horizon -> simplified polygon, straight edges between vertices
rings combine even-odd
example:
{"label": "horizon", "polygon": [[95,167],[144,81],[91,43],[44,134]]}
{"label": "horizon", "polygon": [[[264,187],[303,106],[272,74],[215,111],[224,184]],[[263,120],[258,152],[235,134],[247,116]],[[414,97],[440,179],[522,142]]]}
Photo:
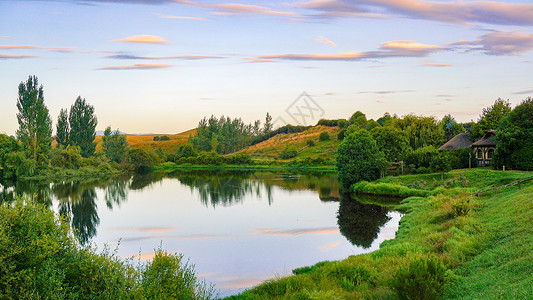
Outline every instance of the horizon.
{"label": "horizon", "polygon": [[[321,118],[332,119],[347,118],[358,110],[375,120],[387,112],[401,116],[411,113],[439,118],[450,113],[460,124],[477,120],[483,109],[499,98],[507,100],[514,106],[533,94],[530,71],[533,60],[533,4],[518,0],[506,1],[363,1],[359,2],[335,0],[319,1],[238,1],[132,0],[66,0],[14,1],[0,0],[0,132],[13,136],[18,126],[16,115],[17,86],[31,75],[36,75],[44,88],[44,98],[55,128],[60,108],[70,108],[78,95],[94,106],[100,132],[109,126],[122,132],[176,134],[195,128],[200,120],[211,115],[241,118],[246,123],[264,119],[269,111],[275,124],[314,125]],[[302,115],[301,109],[307,109],[307,118]]]}

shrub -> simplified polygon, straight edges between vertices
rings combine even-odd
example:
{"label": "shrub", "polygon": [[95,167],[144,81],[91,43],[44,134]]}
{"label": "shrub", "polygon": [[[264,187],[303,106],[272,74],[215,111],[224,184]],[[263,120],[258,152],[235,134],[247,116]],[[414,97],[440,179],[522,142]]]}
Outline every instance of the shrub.
{"label": "shrub", "polygon": [[325,132],[321,132],[319,136],[319,140],[322,141],[328,141],[330,140],[330,136],[328,132],[324,131]]}
{"label": "shrub", "polygon": [[140,173],[147,172],[155,165],[159,162],[159,158],[156,154],[151,151],[145,149],[135,148],[129,150],[128,155],[128,161],[130,166],[135,170]]}
{"label": "shrub", "polygon": [[297,156],[297,152],[296,149],[292,148],[285,148],[279,156],[282,159],[288,159],[293,158]]}
{"label": "shrub", "polygon": [[57,167],[71,169],[77,169],[82,167],[82,162],[83,160],[81,154],[81,149],[76,146],[71,146],[65,149],[63,148],[54,148],[50,153],[50,162],[53,167]]}
{"label": "shrub", "polygon": [[153,139],[153,141],[160,141],[160,137],[158,136],[154,136]]}
{"label": "shrub", "polygon": [[313,140],[307,140],[306,142],[309,147],[313,147],[315,144]]}
{"label": "shrub", "polygon": [[426,258],[413,259],[407,268],[400,267],[394,276],[391,283],[393,288],[401,299],[437,299],[447,283],[449,276],[446,268],[441,260],[433,256],[429,256]]}
{"label": "shrub", "polygon": [[466,198],[463,198],[451,204],[452,214],[456,217],[463,216],[467,216],[471,208],[470,207],[470,199]]}

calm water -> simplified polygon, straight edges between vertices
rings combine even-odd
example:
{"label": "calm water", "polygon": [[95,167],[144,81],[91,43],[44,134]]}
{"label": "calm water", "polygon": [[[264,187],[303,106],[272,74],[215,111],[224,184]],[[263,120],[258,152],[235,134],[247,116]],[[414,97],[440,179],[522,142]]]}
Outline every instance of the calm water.
{"label": "calm water", "polygon": [[364,205],[352,200],[343,200],[339,193],[339,185],[335,174],[317,174],[297,175],[244,172],[203,172],[195,171],[169,174],[154,174],[88,182],[73,182],[50,184],[23,183],[1,186],[0,197],[10,200],[15,194],[28,194],[47,204],[56,211],[68,215],[81,243],[95,245],[100,249],[106,244],[113,250],[119,243],[118,254],[124,257],[134,256],[142,260],[152,259],[155,248],[162,246],[166,251],[182,253],[189,258],[201,278],[215,285],[222,295],[227,295],[255,285],[266,279],[291,273],[292,269],[327,260],[337,260],[378,249],[381,242],[394,237],[401,215],[376,205]]}

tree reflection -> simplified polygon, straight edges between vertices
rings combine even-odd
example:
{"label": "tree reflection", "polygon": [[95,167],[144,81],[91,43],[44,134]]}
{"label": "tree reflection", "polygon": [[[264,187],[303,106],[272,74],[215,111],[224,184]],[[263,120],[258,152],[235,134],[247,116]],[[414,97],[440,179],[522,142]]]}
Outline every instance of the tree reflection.
{"label": "tree reflection", "polygon": [[380,229],[391,218],[387,215],[388,209],[382,206],[361,204],[357,199],[352,199],[348,196],[341,199],[337,216],[337,221],[341,234],[347,238],[353,245],[359,246],[365,248],[369,248],[378,236]]}

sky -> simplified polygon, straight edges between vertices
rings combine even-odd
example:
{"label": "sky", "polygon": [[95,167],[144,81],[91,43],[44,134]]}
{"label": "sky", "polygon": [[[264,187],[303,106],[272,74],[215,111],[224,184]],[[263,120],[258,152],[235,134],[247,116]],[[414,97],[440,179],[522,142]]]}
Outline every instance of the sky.
{"label": "sky", "polygon": [[533,93],[533,5],[531,1],[359,0],[212,1],[166,0],[27,0],[10,1],[0,0],[0,133],[14,134],[18,126],[16,117],[17,85],[35,74],[44,88],[45,103],[55,124],[61,108],[69,108],[79,95],[95,108],[98,121],[97,131],[108,126],[129,133],[178,133],[195,127],[205,115],[241,117],[246,123],[264,119],[267,112],[271,114],[277,127],[287,123],[305,125],[314,124],[321,118],[347,118],[358,109],[375,120],[387,112],[401,116],[409,113],[440,118],[450,113],[460,122],[476,121],[483,108],[492,105],[497,98],[508,99],[513,106]]}

